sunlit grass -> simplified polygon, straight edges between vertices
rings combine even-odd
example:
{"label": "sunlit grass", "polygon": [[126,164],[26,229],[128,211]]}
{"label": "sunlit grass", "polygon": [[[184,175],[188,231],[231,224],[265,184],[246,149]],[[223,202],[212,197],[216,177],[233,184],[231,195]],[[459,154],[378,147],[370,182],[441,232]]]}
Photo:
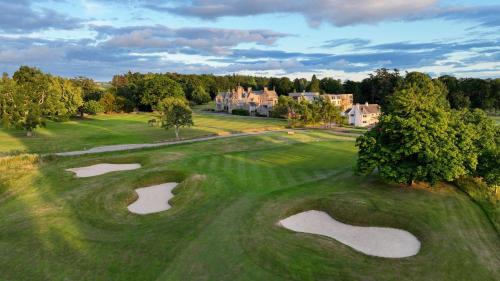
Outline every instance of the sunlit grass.
{"label": "sunlit grass", "polygon": [[[447,184],[433,190],[428,188],[412,189],[383,183],[374,177],[359,177],[353,174],[356,153],[353,140],[344,141],[334,134],[313,131],[289,135],[285,132],[257,136],[232,138],[153,149],[64,158],[27,155],[5,158],[0,161],[0,280],[304,280],[494,280],[499,275],[500,239],[480,209],[462,193]],[[276,222],[290,214],[309,209],[324,210],[339,220],[350,224],[385,226],[407,229],[422,241],[422,251],[415,257],[393,260],[365,256],[331,239],[288,231],[279,227]],[[170,181],[180,182],[169,211],[146,216],[130,214],[126,208],[136,197],[133,189]],[[75,178],[66,168],[103,163],[141,163],[142,169],[113,173],[91,178]]]}
{"label": "sunlit grass", "polygon": [[[99,115],[81,120],[77,119],[65,122],[47,122],[47,128],[38,128],[34,137],[26,137],[24,131],[0,129],[0,154],[8,155],[15,152],[38,153],[56,152],[86,149],[97,146],[105,145],[143,143],[148,143],[175,140],[175,135],[173,131],[149,126],[147,122],[156,116],[151,113],[135,113],[131,114],[121,114]],[[227,133],[247,132],[279,129],[283,128],[287,123],[283,120],[260,118],[239,117],[228,115],[208,113],[194,113],[194,126],[181,129],[181,138],[192,138]]]}

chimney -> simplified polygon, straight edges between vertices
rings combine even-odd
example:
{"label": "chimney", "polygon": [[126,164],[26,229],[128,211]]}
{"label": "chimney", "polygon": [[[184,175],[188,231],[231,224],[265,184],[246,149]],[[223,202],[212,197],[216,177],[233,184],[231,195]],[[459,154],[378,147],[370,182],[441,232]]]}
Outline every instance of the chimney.
{"label": "chimney", "polygon": [[247,90],[248,93],[252,92],[252,88],[250,87],[248,87]]}
{"label": "chimney", "polygon": [[264,86],[263,88],[265,93],[266,92],[268,91],[268,87]]}
{"label": "chimney", "polygon": [[365,105],[368,106],[370,104],[367,102],[365,102]]}

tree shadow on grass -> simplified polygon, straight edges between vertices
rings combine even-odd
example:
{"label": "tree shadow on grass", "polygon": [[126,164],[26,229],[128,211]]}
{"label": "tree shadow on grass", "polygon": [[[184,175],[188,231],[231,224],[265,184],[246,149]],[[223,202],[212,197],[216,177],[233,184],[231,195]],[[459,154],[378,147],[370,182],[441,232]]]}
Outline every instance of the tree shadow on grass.
{"label": "tree shadow on grass", "polygon": [[[152,143],[176,140],[174,130],[168,130],[148,126],[147,121],[131,120],[109,119],[96,119],[86,118],[79,120],[74,120],[66,122],[48,122],[47,127],[36,130],[34,137],[27,137],[23,131],[8,129],[1,129],[4,136],[0,135],[0,143],[6,143],[7,148],[0,148],[0,156],[15,155],[23,153],[46,153],[61,152],[77,150],[83,150],[99,146],[123,144]],[[193,127],[181,129],[181,138],[193,138],[214,135],[216,131],[209,128],[200,129],[200,128]]]}
{"label": "tree shadow on grass", "polygon": [[[201,214],[193,208],[180,206],[171,212],[165,212],[144,216],[129,213],[125,207],[134,200],[136,195],[134,189],[145,186],[169,182],[183,182],[188,175],[184,172],[150,165],[150,154],[139,151],[134,153],[104,155],[105,161],[115,163],[134,162],[144,164],[141,169],[131,171],[111,173],[91,178],[77,178],[65,168],[103,161],[103,156],[92,155],[70,158],[47,157],[23,169],[11,165],[9,171],[1,176],[0,207],[0,279],[5,280],[154,280],[165,268],[169,260],[175,259],[175,253],[182,249],[194,232],[199,231],[211,210]],[[190,184],[199,185],[204,183],[196,179],[191,179]],[[178,195],[180,202],[187,200],[182,192]],[[190,187],[181,186],[189,193]],[[203,204],[203,197],[196,202]],[[207,208],[214,211],[218,208]],[[28,156],[16,156],[20,158]]]}

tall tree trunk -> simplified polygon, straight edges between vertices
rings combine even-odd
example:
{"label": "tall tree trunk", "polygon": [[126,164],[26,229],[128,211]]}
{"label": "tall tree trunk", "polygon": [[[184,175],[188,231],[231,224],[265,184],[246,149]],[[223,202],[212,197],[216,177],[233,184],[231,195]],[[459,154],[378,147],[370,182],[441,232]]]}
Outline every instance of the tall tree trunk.
{"label": "tall tree trunk", "polygon": [[176,125],[175,130],[176,139],[179,140],[179,127],[177,126]]}

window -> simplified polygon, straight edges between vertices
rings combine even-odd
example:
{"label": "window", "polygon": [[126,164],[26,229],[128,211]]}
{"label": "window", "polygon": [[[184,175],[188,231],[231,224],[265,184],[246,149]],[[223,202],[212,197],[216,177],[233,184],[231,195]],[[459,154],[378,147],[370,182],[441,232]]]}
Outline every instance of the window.
{"label": "window", "polygon": [[365,115],[364,113],[363,117],[367,117],[366,113]]}
{"label": "window", "polygon": [[363,121],[363,123],[367,123],[367,121]]}

